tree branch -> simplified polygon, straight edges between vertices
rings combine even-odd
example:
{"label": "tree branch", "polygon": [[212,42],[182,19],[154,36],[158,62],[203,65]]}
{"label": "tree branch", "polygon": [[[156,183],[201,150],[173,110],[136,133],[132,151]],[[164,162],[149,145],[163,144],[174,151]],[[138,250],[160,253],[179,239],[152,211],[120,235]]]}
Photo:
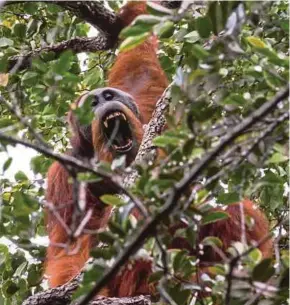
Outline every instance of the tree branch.
{"label": "tree branch", "polygon": [[[22,305],[66,305],[71,303],[71,298],[73,293],[78,287],[80,279],[80,275],[71,281],[64,285],[41,292],[35,295],[30,297],[23,302]],[[89,303],[91,305],[151,305],[150,296],[145,296],[142,295],[134,297],[114,298],[101,297],[101,296],[94,300]]]}
{"label": "tree branch", "polygon": [[[105,7],[102,1],[50,1],[40,0],[39,2],[44,2],[57,5],[69,11],[74,15],[78,17],[84,21],[89,23],[100,31],[103,35],[116,39],[119,33],[122,28],[122,23],[119,17],[112,11]],[[5,6],[19,4],[23,4],[23,1],[5,1]],[[36,2],[33,0],[28,0],[27,2]]]}
{"label": "tree branch", "polygon": [[123,27],[120,18],[113,12],[107,9],[101,1],[56,1],[51,3],[59,5],[65,9],[70,11],[81,19],[89,23],[93,26],[97,28],[102,34],[116,41],[120,31]]}
{"label": "tree branch", "polygon": [[[170,98],[171,88],[173,84],[172,82],[165,90],[163,94],[157,103],[154,112],[150,121],[146,126],[144,135],[136,157],[134,162],[136,166],[136,164],[147,163],[154,160],[157,156],[157,152],[156,147],[153,146],[152,142],[154,138],[162,132],[164,127],[166,123],[165,114],[170,102]],[[132,186],[138,177],[138,173],[133,164],[133,169],[130,173],[125,175],[123,184],[126,189]]]}
{"label": "tree branch", "polygon": [[65,41],[63,41],[54,45],[40,48],[36,49],[25,54],[16,55],[9,58],[8,65],[8,69],[11,70],[10,73],[27,68],[31,65],[32,59],[44,53],[51,52],[55,52],[55,58],[57,58],[60,54],[66,50],[70,50],[74,53],[89,52],[94,52],[103,50],[107,50],[113,47],[116,42],[107,38],[109,37],[98,35],[100,36],[90,38],[86,37],[78,37]]}

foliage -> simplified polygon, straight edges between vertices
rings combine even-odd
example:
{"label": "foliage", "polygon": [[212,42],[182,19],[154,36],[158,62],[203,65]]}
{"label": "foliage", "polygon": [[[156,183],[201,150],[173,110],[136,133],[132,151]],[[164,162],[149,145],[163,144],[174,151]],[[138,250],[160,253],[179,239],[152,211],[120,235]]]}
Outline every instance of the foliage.
{"label": "foliage", "polygon": [[[196,6],[182,18],[170,15],[167,10],[161,12],[154,6],[150,7],[151,16],[140,16],[131,27],[124,29],[121,34],[123,41],[120,47],[121,51],[133,48],[149,36],[150,31],[154,31],[160,39],[160,61],[169,79],[175,81],[171,94],[172,99],[167,117],[168,130],[154,140],[155,145],[161,148],[169,157],[156,163],[139,166],[140,178],[131,191],[141,199],[150,213],[156,213],[164,203],[168,191],[176,183],[241,120],[249,115],[288,84],[289,65],[288,54],[289,39],[288,6],[287,1],[267,2],[245,2],[243,6],[237,2],[210,2],[205,6]],[[175,236],[182,237],[195,248],[198,227],[202,224],[218,221],[229,216],[224,212],[211,212],[210,206],[227,206],[245,197],[254,199],[269,217],[275,237],[276,251],[274,260],[262,259],[260,251],[256,249],[241,258],[236,276],[232,281],[231,304],[286,304],[288,283],[287,276],[289,264],[287,244],[288,226],[284,220],[288,218],[287,203],[288,162],[287,147],[287,126],[285,122],[276,127],[270,135],[263,133],[288,109],[285,103],[237,139],[233,144],[208,166],[193,184],[201,186],[189,195],[184,193],[177,208],[158,228],[159,241],[167,249]],[[90,29],[89,25],[56,5],[50,3],[28,2],[4,6],[0,14],[0,93],[8,102],[17,104],[22,117],[27,117],[34,130],[59,152],[64,152],[68,146],[69,132],[66,123],[66,114],[75,98],[85,91],[106,85],[106,74],[115,56],[112,50],[89,54],[84,65],[79,56],[69,51],[64,52],[57,58],[51,53],[45,53],[33,59],[31,67],[24,70],[7,70],[9,57],[35,49],[45,44],[49,45],[79,36],[87,36]],[[40,155],[33,158],[30,164],[36,179],[29,179],[25,173],[20,171],[12,178],[7,174],[12,160],[7,151],[8,142],[0,141],[1,158],[5,159],[1,168],[0,237],[6,238],[0,245],[0,304],[19,304],[30,295],[42,290],[41,277],[45,248],[32,238],[46,235],[43,216],[44,185],[45,175],[52,160]],[[100,235],[100,239],[109,246],[92,254],[100,259],[87,274],[79,294],[87,291],[109,265],[109,260],[113,258],[136,231],[136,219],[128,214],[123,201],[111,195],[103,197],[105,203],[119,207],[112,220],[108,230]],[[168,274],[160,283],[160,292],[177,304],[189,304],[201,287],[189,281],[196,273],[196,256],[186,250],[170,249],[167,253]],[[227,289],[226,275],[230,264],[224,262],[210,266],[212,277],[204,275],[208,293],[201,304],[210,304],[210,300],[223,304]],[[0,131],[35,142],[34,136],[2,102],[0,108]],[[154,283],[163,277],[164,265],[163,256],[155,238],[149,238],[143,248],[153,255],[156,271],[150,278]],[[248,246],[237,241],[228,251],[230,258],[246,250]],[[181,219],[188,227],[178,229],[173,237],[167,225]],[[203,246],[221,247],[219,238],[209,237],[203,241]],[[7,239],[13,243],[15,250],[7,246]],[[246,218],[246,226],[252,226],[251,219]],[[117,166],[112,172],[122,170],[122,166]]]}

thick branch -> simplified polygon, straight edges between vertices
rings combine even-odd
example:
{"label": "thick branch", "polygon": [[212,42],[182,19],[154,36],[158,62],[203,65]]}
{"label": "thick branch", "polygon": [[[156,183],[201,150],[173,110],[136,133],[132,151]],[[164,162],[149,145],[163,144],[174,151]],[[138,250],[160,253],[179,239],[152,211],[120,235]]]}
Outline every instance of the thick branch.
{"label": "thick branch", "polygon": [[81,19],[89,23],[93,26],[97,28],[101,33],[114,39],[118,37],[119,33],[122,28],[122,23],[118,16],[113,12],[107,9],[101,1],[57,1],[52,3],[59,5],[65,9],[70,11]]}
{"label": "thick branch", "polygon": [[[65,285],[60,286],[52,289],[46,290],[35,295],[30,297],[21,304],[23,305],[65,305],[71,303],[71,297],[74,291],[78,288],[79,282],[79,277],[77,277]],[[90,302],[89,305],[151,305],[150,296],[146,296],[140,295],[141,296],[133,297],[115,298],[99,297],[93,301]]]}
{"label": "thick branch", "polygon": [[[44,2],[58,5],[67,10],[84,21],[89,23],[100,31],[104,35],[116,39],[122,27],[121,21],[118,16],[113,12],[105,7],[102,1],[50,1],[40,0],[39,2]],[[23,4],[23,1],[6,1],[4,6],[19,4]],[[36,2],[33,0],[28,0],[27,2]]]}
{"label": "thick branch", "polygon": [[9,64],[8,66],[9,70],[16,71],[23,69],[28,68],[31,64],[32,59],[44,53],[51,52],[55,52],[55,58],[57,58],[62,52],[66,50],[70,50],[75,53],[88,52],[94,52],[102,50],[107,50],[113,47],[115,42],[109,39],[105,36],[99,36],[91,38],[83,37],[79,37],[75,38],[55,44],[54,45],[36,49],[25,54],[16,55],[9,58]]}
{"label": "thick branch", "polygon": [[71,281],[65,285],[64,285],[41,292],[35,295],[30,297],[23,302],[22,305],[63,305],[70,304],[72,295],[74,291],[78,288],[80,279],[80,275]]}
{"label": "thick branch", "polygon": [[[154,160],[157,154],[156,147],[153,146],[152,142],[154,138],[162,132],[164,127],[166,123],[165,114],[170,102],[170,96],[172,83],[166,89],[161,97],[157,103],[155,110],[150,121],[146,127],[142,142],[139,148],[138,153],[135,159],[135,163],[143,163],[148,162]],[[124,178],[124,182],[123,184],[126,189],[132,186],[136,180],[138,176],[137,170],[133,166],[133,170],[128,174]]]}

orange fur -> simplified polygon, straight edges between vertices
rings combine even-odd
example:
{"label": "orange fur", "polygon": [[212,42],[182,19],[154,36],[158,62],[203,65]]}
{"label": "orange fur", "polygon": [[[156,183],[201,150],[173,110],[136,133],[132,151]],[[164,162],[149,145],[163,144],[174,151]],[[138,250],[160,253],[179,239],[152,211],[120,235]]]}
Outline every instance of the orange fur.
{"label": "orange fur", "polygon": [[119,55],[109,75],[109,85],[130,93],[134,98],[138,105],[142,118],[142,123],[148,123],[155,108],[156,101],[160,98],[164,90],[167,86],[168,82],[164,73],[161,68],[156,55],[155,48],[149,40],[138,46],[132,50],[119,54]]}
{"label": "orange fur", "polygon": [[[151,118],[153,112],[157,101],[161,96],[163,92],[168,85],[168,81],[164,72],[161,67],[156,54],[156,38],[153,36],[143,43],[131,50],[119,54],[108,76],[108,82],[109,86],[122,90],[131,94],[136,102],[140,111],[143,124],[144,123],[148,123]],[[137,15],[146,13],[146,1],[131,1],[122,10],[121,8],[120,16],[126,26],[131,23]]]}
{"label": "orange fur", "polygon": [[[48,203],[53,203],[53,212],[47,208],[47,228],[49,235],[50,243],[47,252],[46,267],[45,274],[47,275],[50,287],[54,287],[63,284],[78,274],[81,269],[89,257],[90,250],[94,242],[92,235],[83,235],[77,240],[72,243],[68,243],[68,236],[64,227],[55,215],[57,213],[66,225],[70,225],[73,212],[72,186],[68,182],[69,175],[59,162],[55,162],[49,169],[47,180],[48,186],[46,193],[46,199]],[[106,207],[87,190],[86,198],[87,208],[93,208],[93,214],[87,226],[88,229],[97,229],[105,226],[109,217],[111,211],[110,207]]]}
{"label": "orange fur", "polygon": [[[242,232],[241,213],[240,206],[238,203],[229,206],[225,211],[230,215],[229,219],[223,220],[210,224],[202,226],[199,236],[200,243],[206,236],[214,236],[219,238],[223,243],[223,247],[222,249],[224,252],[235,242],[241,241]],[[241,202],[244,211],[243,212],[245,217],[247,216],[252,218],[254,222],[254,226],[250,229],[245,226],[245,241],[250,245],[259,241],[266,236],[269,231],[269,225],[267,220],[263,213],[249,200],[245,200]],[[209,263],[216,262],[221,260],[218,254],[211,248],[206,248],[203,255],[199,258],[207,264]],[[272,253],[272,240],[268,240],[259,246],[260,249],[264,257],[269,257]]]}

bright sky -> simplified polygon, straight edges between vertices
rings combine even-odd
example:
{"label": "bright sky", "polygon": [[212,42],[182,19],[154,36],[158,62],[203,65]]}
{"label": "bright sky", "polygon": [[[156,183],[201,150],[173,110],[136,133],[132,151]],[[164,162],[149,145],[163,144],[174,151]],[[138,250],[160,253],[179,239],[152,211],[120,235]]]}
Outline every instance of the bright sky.
{"label": "bright sky", "polygon": [[4,177],[10,179],[14,179],[14,175],[20,170],[24,172],[28,177],[29,179],[33,179],[34,175],[30,168],[30,159],[38,154],[33,150],[20,145],[18,145],[14,147],[8,145],[8,152],[1,152],[0,155],[0,168],[2,173],[2,169],[3,165],[8,158],[8,157],[12,157],[12,162],[10,166],[7,170],[4,175]]}

